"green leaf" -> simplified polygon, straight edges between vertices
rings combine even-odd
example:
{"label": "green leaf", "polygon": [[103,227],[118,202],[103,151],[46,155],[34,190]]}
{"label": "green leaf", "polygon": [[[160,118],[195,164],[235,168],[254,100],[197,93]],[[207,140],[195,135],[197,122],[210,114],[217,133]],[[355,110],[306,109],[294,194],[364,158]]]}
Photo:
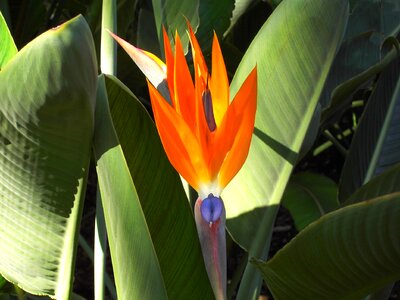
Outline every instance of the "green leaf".
{"label": "green leaf", "polygon": [[370,98],[364,112],[353,139],[349,154],[343,167],[339,188],[339,200],[344,201],[361,186],[386,168],[400,161],[400,140],[397,138],[400,133],[400,58],[397,58],[381,75],[375,89]]}
{"label": "green leaf", "polygon": [[0,49],[0,71],[6,64],[18,51],[14,43],[13,39],[9,30],[6,22],[1,12],[0,10],[0,40],[2,44],[2,45]]}
{"label": "green leaf", "polygon": [[400,192],[400,164],[396,164],[396,165],[386,170],[382,173],[370,180],[367,184],[363,186],[354,193],[343,205],[347,205],[373,198],[396,192]]}
{"label": "green leaf", "polygon": [[258,76],[258,103],[255,128],[248,158],[241,170],[224,191],[222,195],[226,204],[228,228],[234,239],[244,248],[251,251],[251,255],[257,255],[259,244],[264,244],[271,230],[274,219],[270,206],[279,204],[283,193],[314,112],[325,79],[341,38],[347,18],[347,1],[325,1],[319,0],[307,1],[294,0],[282,2],[273,13],[257,35],[246,53],[236,73],[231,86],[231,94],[234,95],[253,67],[257,64]]}
{"label": "green leaf", "polygon": [[[369,68],[380,63],[381,59],[381,47],[384,40],[382,36],[378,33],[370,31],[345,40],[342,44],[336,56],[323,90],[321,97],[320,102],[324,108],[330,104],[334,105],[335,101],[332,94],[343,84]],[[374,73],[353,85],[346,91],[346,95],[350,95],[356,91],[362,84],[372,78],[377,73]],[[344,96],[339,97],[344,99]]]}
{"label": "green leaf", "polygon": [[132,93],[115,77],[106,77],[106,83],[111,113],[116,131],[138,194],[159,261],[169,299],[212,299],[213,295],[205,269],[192,211],[187,199],[179,176],[170,164],[165,154],[154,123],[144,108]]}
{"label": "green leaf", "polygon": [[117,291],[118,299],[168,299],[157,258],[138,197],[134,184],[113,126],[109,110],[104,77],[99,77],[96,111],[96,120],[94,140],[94,151],[96,159],[99,184],[104,212]]}
{"label": "green leaf", "polygon": [[[226,204],[228,230],[233,238],[237,242],[253,256],[258,258],[267,256],[269,245],[269,239],[281,198],[290,175],[298,157],[299,152],[311,121],[325,80],[344,31],[348,15],[348,2],[315,0],[311,1],[292,0],[282,2],[275,10],[260,30],[249,47],[235,75],[230,88],[231,95],[235,95],[244,80],[252,69],[257,65],[258,75],[258,104],[253,138],[247,160],[239,173],[221,194]],[[253,266],[249,265],[245,273],[239,293],[238,299],[253,299],[258,293],[252,289],[261,281],[253,278],[258,276]]]}
{"label": "green leaf", "polygon": [[253,0],[235,0],[234,3],[234,8],[232,12],[232,16],[230,20],[230,25],[228,29],[226,30],[225,34],[229,33],[229,32],[234,26],[239,19],[247,10],[254,2]]}
{"label": "green leaf", "polygon": [[160,43],[160,48],[163,49],[163,44],[162,27],[164,26],[169,36],[170,41],[174,42],[175,32],[177,31],[180,37],[185,54],[186,53],[189,41],[189,37],[186,33],[187,29],[186,19],[189,21],[195,33],[199,25],[199,10],[200,0],[182,0],[178,1],[172,0],[152,0],[154,15],[158,36]]}
{"label": "green leaf", "polygon": [[93,42],[90,30],[82,17],[77,17],[60,26],[43,34],[24,47],[0,72],[0,212],[0,273],[8,280],[19,285],[23,289],[31,293],[48,295],[61,299],[67,299],[70,293],[73,276],[75,251],[89,161],[94,119],[94,109],[97,69]]}
{"label": "green leaf", "polygon": [[383,0],[379,1],[373,0],[356,0],[356,1],[352,8],[346,32],[346,37],[353,37],[362,33],[373,31],[381,34],[383,39],[384,38],[391,35],[396,36],[400,29],[400,22],[399,20],[400,8],[397,0]]}
{"label": "green leaf", "polygon": [[4,277],[3,278],[0,274],[0,293],[1,295],[1,291],[4,286],[7,282]]}
{"label": "green leaf", "polygon": [[[382,59],[381,47],[386,38],[390,36],[396,36],[400,30],[400,22],[398,17],[400,10],[397,4],[397,0],[385,0],[381,1],[369,0],[357,0],[351,14],[350,14],[345,36],[345,41],[342,45],[336,57],[324,88],[320,101],[324,108],[328,106],[331,102],[333,104],[342,98],[350,96],[359,88],[361,84],[372,78],[377,72],[367,72],[368,69],[379,65]],[[369,76],[359,76],[358,80],[350,80],[362,73]]]}
{"label": "green leaf", "polygon": [[294,220],[297,230],[301,230],[314,221],[315,221],[325,214],[335,209],[339,206],[339,202],[337,200],[337,186],[333,181],[326,177],[321,175],[310,173],[300,173],[291,177],[282,198],[282,204],[289,210],[291,215]]}
{"label": "green leaf", "polygon": [[209,52],[206,50],[211,50],[212,40],[214,31],[218,36],[218,37],[222,37],[223,33],[226,31],[230,24],[230,20],[232,16],[232,12],[234,8],[234,3],[230,0],[221,0],[217,1],[213,0],[201,0],[199,10],[200,25],[196,33],[196,36],[204,52]]}
{"label": "green leaf", "polygon": [[267,263],[260,261],[255,262],[262,272],[265,280],[275,299],[360,299],[364,296],[400,278],[400,193],[394,193],[348,206],[328,214],[312,224],[302,231]]}
{"label": "green leaf", "polygon": [[[329,78],[325,86],[324,92],[320,99],[320,103],[324,105],[330,102],[330,106],[323,111],[321,118],[321,127],[326,128],[327,124],[335,122],[337,118],[341,116],[344,111],[349,108],[353,100],[353,96],[359,89],[364,87],[370,83],[371,79],[380,73],[398,57],[398,51],[395,46],[390,50],[385,57],[374,65],[335,87],[331,95],[327,95],[326,93],[329,88],[335,85],[331,83],[332,78]],[[340,73],[341,71],[337,69],[338,76],[344,78]],[[331,69],[331,74],[335,73]]]}
{"label": "green leaf", "polygon": [[[136,46],[147,51],[152,53],[158,56],[158,57],[162,57],[160,49],[160,45],[158,39],[157,31],[153,13],[150,9],[142,8],[139,10],[138,17],[137,40],[137,44]],[[133,64],[128,64],[131,65]]]}

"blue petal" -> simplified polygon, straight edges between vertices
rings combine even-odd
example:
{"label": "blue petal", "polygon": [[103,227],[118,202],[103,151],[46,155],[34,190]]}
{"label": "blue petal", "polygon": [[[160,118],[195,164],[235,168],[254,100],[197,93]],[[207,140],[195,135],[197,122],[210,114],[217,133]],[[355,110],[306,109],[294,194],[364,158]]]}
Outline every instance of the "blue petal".
{"label": "blue petal", "polygon": [[215,197],[213,194],[209,194],[209,196],[203,200],[200,207],[200,211],[203,219],[208,223],[213,223],[217,221],[218,221],[221,216],[223,209],[223,205],[222,201],[219,197]]}

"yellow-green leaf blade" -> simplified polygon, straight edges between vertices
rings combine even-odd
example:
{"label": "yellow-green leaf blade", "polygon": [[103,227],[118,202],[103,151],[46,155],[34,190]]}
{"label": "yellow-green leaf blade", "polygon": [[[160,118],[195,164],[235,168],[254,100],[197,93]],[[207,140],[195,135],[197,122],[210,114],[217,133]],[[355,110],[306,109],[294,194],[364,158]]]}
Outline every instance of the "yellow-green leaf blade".
{"label": "yellow-green leaf blade", "polygon": [[18,52],[13,39],[10,32],[6,22],[1,12],[0,10],[0,39],[1,43],[0,52],[0,71],[6,63]]}
{"label": "yellow-green leaf blade", "polygon": [[108,106],[107,94],[103,76],[99,80],[99,85],[96,109],[96,124],[94,142],[94,149],[97,165],[97,171],[105,218],[117,291],[118,299],[168,299],[168,298],[160,268],[143,212],[123,153],[113,126]]}

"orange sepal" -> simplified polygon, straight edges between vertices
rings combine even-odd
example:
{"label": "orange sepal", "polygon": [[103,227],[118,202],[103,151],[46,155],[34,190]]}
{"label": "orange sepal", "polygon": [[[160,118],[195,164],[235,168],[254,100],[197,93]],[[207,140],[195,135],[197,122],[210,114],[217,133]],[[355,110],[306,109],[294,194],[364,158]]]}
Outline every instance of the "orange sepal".
{"label": "orange sepal", "polygon": [[187,21],[191,46],[194,65],[195,91],[195,115],[197,127],[196,130],[196,135],[199,141],[206,160],[207,162],[209,160],[208,149],[208,141],[210,132],[205,117],[202,98],[202,94],[206,88],[208,77],[208,70],[200,47],[189,22]]}
{"label": "orange sepal", "polygon": [[174,57],[168,35],[164,27],[163,28],[163,35],[164,49],[166,62],[167,72],[166,70],[167,76],[167,81],[173,106],[175,106],[174,99],[174,71],[173,73],[174,67]]}
{"label": "orange sepal", "polygon": [[150,97],[156,124],[164,148],[169,160],[174,167],[194,189],[198,189],[200,182],[209,182],[209,176],[199,144],[189,127],[178,113],[166,101],[154,87],[148,82]]}
{"label": "orange sepal", "polygon": [[177,112],[180,113],[183,118],[195,134],[196,121],[194,117],[195,113],[195,89],[187,63],[185,57],[180,39],[178,34],[176,31],[175,44],[175,54],[174,77],[174,84],[176,107]]}
{"label": "orange sepal", "polygon": [[[219,186],[223,188],[228,184],[241,168],[247,157],[254,128],[255,117],[257,102],[257,68],[255,67],[248,76],[237,93],[234,99],[228,108],[227,114],[226,127],[224,134],[229,134],[225,138],[229,141],[233,141],[232,145],[223,162],[219,172],[218,179]],[[228,129],[231,127],[235,127],[234,123],[238,124],[237,132]]]}
{"label": "orange sepal", "polygon": [[199,72],[198,73],[202,78],[205,84],[207,82],[208,70],[201,49],[189,22],[187,20],[187,24],[189,31],[189,35],[192,48],[192,53],[194,64],[195,71]]}
{"label": "orange sepal", "polygon": [[212,96],[214,116],[217,127],[221,124],[223,118],[228,106],[229,102],[229,83],[228,79],[225,65],[223,57],[217,37],[214,31],[212,47],[212,60],[211,79],[209,83]]}

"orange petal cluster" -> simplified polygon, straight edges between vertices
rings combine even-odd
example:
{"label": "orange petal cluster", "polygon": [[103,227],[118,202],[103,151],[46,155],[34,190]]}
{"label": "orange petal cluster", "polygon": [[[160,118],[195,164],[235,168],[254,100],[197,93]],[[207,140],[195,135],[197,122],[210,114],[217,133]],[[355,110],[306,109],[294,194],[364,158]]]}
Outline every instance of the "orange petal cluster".
{"label": "orange petal cluster", "polygon": [[175,51],[173,52],[167,35],[164,29],[165,63],[151,53],[136,48],[115,35],[112,35],[128,53],[148,78],[148,85],[155,121],[162,143],[170,162],[186,181],[204,197],[211,193],[218,197],[222,190],[239,171],[247,157],[254,127],[257,98],[257,72],[256,67],[252,70],[230,104],[229,99],[229,84],[224,61],[218,40],[214,32],[212,48],[211,73],[210,75],[200,47],[192,29],[188,23],[189,34],[194,66],[194,82],[193,82],[178,33],[175,37]]}

